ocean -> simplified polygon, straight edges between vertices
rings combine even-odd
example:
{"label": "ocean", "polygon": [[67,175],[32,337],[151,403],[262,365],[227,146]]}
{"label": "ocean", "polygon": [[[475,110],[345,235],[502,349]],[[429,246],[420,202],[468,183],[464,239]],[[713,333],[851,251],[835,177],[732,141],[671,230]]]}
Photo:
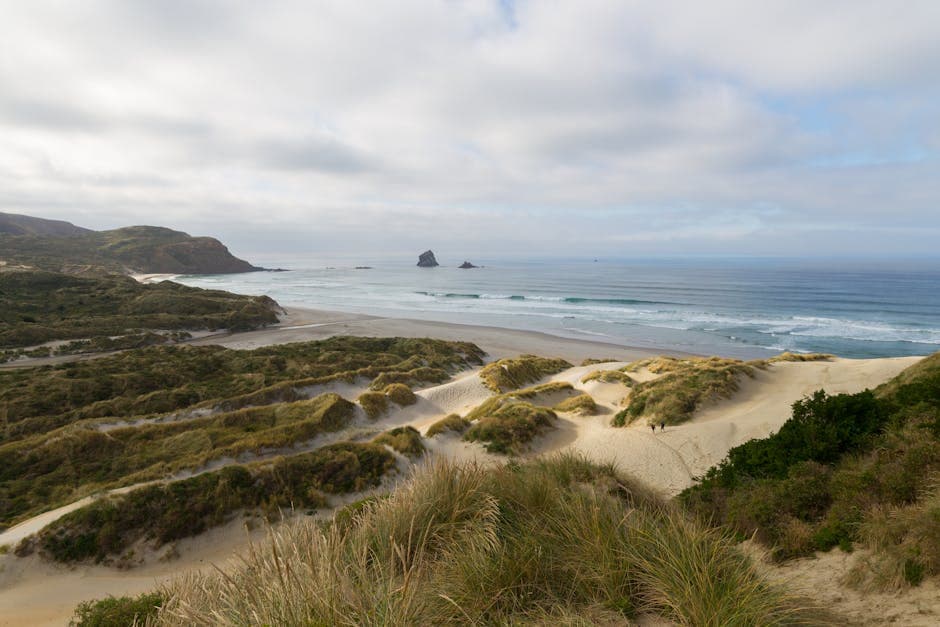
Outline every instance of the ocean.
{"label": "ocean", "polygon": [[415,267],[415,259],[359,260],[355,264],[372,266],[368,270],[325,258],[274,258],[253,260],[267,267],[285,267],[291,271],[178,277],[183,284],[247,294],[267,294],[282,304],[338,311],[539,331],[559,336],[594,340],[629,346],[751,358],[787,351],[831,353],[848,358],[924,355],[940,350],[940,261],[815,261],[784,259],[718,259],[526,261],[493,259],[473,261],[485,267],[458,270],[455,263],[430,269]]}

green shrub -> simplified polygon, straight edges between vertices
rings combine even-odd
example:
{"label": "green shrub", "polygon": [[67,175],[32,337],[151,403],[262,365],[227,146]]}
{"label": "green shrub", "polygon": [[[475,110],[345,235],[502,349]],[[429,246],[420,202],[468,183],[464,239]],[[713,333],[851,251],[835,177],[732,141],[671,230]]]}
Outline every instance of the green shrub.
{"label": "green shrub", "polygon": [[596,370],[582,377],[581,382],[586,383],[593,381],[599,381],[603,383],[619,383],[629,387],[634,386],[634,380],[625,372],[618,370]]}
{"label": "green shrub", "polygon": [[147,621],[156,617],[158,608],[165,603],[165,599],[161,593],[145,593],[135,597],[109,597],[105,599],[83,602],[77,607],[69,625],[73,627],[125,627],[138,624],[143,625]]}

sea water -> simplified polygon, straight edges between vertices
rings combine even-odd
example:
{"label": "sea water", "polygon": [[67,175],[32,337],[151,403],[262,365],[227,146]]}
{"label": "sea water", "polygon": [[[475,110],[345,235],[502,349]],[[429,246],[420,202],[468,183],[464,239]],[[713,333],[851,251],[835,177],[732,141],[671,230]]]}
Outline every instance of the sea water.
{"label": "sea water", "polygon": [[759,357],[783,351],[825,352],[847,357],[925,355],[940,349],[940,260],[902,261],[853,261],[769,259],[549,260],[475,260],[483,268],[457,269],[459,261],[435,268],[418,268],[412,259],[368,259],[353,263],[314,258],[254,259],[268,267],[282,266],[291,271],[178,277],[185,284],[249,294],[267,294],[282,304],[328,310],[539,331],[560,336],[595,340],[620,345],[742,357]]}

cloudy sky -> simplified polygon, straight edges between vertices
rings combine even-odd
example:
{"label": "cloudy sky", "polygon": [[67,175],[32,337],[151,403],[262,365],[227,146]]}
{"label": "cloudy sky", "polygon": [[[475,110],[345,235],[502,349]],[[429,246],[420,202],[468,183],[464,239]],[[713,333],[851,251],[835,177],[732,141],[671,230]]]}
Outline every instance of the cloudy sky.
{"label": "cloudy sky", "polygon": [[715,254],[931,254],[940,246],[940,1],[652,1],[396,0],[391,2],[138,0],[0,1],[0,211],[65,219],[96,229],[149,222],[222,238],[237,252],[408,252],[425,247],[485,255],[567,252],[574,255]]}

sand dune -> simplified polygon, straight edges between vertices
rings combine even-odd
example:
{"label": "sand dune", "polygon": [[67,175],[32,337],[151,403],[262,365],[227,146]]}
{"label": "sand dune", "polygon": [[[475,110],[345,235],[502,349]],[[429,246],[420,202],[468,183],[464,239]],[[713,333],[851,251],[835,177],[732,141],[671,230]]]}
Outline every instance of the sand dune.
{"label": "sand dune", "polygon": [[[782,362],[742,380],[740,390],[731,398],[701,410],[686,424],[652,432],[645,423],[623,428],[609,426],[612,414],[620,409],[620,401],[629,391],[624,385],[595,382],[581,383],[581,377],[594,370],[619,368],[623,362],[572,368],[542,381],[564,381],[592,395],[603,413],[593,416],[562,415],[555,430],[535,442],[530,455],[567,451],[579,451],[595,461],[614,461],[624,473],[632,474],[665,494],[673,495],[690,485],[694,478],[722,459],[731,447],[777,430],[789,416],[792,402],[820,388],[832,393],[854,392],[881,384],[920,358],[863,360],[838,359],[830,362]],[[179,558],[167,563],[148,564],[126,573],[99,567],[60,568],[40,561],[35,557],[21,559],[9,554],[0,557],[0,625],[43,624],[64,624],[76,604],[85,599],[142,592],[183,571],[221,562],[248,540],[238,521],[179,544]],[[418,403],[392,412],[368,426],[377,431],[408,424],[424,433],[432,423],[453,412],[463,415],[492,395],[474,370],[446,384],[417,391]],[[463,442],[459,436],[444,434],[426,441],[431,455],[489,463],[504,459],[487,454],[479,444]],[[12,543],[37,530],[78,503],[28,520],[0,535],[3,543]],[[639,378],[654,376],[641,371]],[[49,598],[49,590],[55,590],[54,600]]]}

